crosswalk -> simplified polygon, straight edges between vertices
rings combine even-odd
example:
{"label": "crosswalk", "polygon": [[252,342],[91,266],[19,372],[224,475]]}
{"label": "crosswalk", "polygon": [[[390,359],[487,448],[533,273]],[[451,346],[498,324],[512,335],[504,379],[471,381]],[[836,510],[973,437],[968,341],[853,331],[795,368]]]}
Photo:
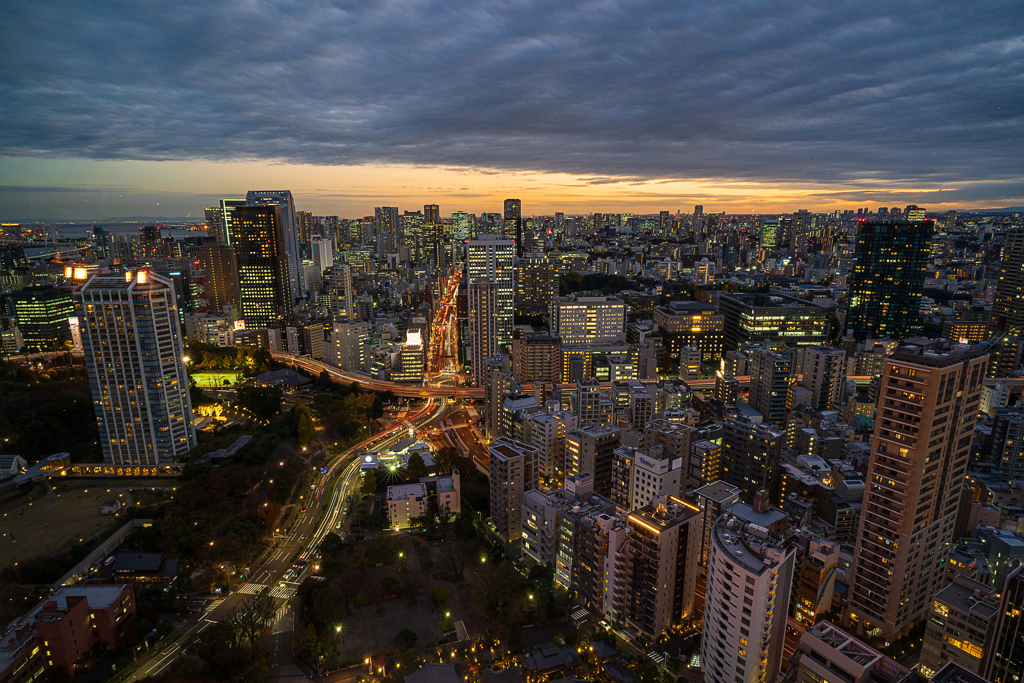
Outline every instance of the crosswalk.
{"label": "crosswalk", "polygon": [[288,599],[292,597],[296,594],[296,590],[294,588],[285,586],[276,586],[271,589],[270,593],[271,597]]}
{"label": "crosswalk", "polygon": [[224,602],[225,602],[226,598],[221,598],[213,601],[206,606],[206,612],[212,612]]}
{"label": "crosswalk", "polygon": [[[296,592],[295,588],[288,586],[283,586],[277,585],[269,588],[269,596],[276,598],[282,598],[286,599],[294,596]],[[237,589],[236,593],[247,595],[251,595],[258,594],[268,589],[268,587],[262,584],[248,583]]]}

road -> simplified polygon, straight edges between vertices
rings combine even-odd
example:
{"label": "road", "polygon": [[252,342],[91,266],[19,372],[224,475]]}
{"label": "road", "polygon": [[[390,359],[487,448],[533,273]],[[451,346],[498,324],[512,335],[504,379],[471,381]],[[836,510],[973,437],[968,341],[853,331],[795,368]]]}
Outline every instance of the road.
{"label": "road", "polygon": [[[326,467],[327,472],[318,476],[308,494],[303,494],[299,510],[282,534],[275,534],[275,543],[257,562],[248,582],[236,587],[231,595],[211,601],[204,612],[187,620],[173,637],[174,642],[141,661],[142,665],[123,680],[129,682],[164,673],[183,652],[192,638],[226,617],[250,595],[269,590],[281,608],[280,621],[293,620],[288,602],[312,564],[307,564],[307,571],[291,580],[283,580],[283,576],[298,558],[311,562],[321,540],[336,527],[344,516],[344,499],[361,485],[356,455],[367,450],[382,450],[407,437],[409,427],[420,428],[444,417],[448,409],[448,400],[430,398],[421,409],[385,432],[365,440],[336,455]],[[280,652],[281,637],[290,642],[290,627],[283,630],[275,626],[274,632],[275,654],[281,658],[280,666],[291,663],[290,652],[286,656]]]}
{"label": "road", "polygon": [[[347,384],[354,383],[366,388],[382,391],[390,391],[399,396],[428,397],[468,399],[484,399],[484,390],[480,387],[468,388],[462,387],[423,386],[414,384],[403,384],[375,379],[363,374],[349,372],[307,357],[300,357],[284,353],[273,353],[273,358],[279,362],[295,367],[302,368],[314,376],[318,376],[326,370],[334,382]],[[706,390],[715,388],[716,379],[687,380],[687,386],[695,390]],[[870,376],[848,376],[847,379],[855,381],[859,385],[867,385],[871,380]],[[749,388],[750,380],[749,376],[736,376],[740,388]],[[575,383],[554,385],[564,390],[575,390]],[[533,383],[523,383],[522,389],[526,394],[533,391]],[[611,386],[611,382],[601,382],[601,386],[606,388]],[[658,380],[641,380],[648,385],[654,383]]]}

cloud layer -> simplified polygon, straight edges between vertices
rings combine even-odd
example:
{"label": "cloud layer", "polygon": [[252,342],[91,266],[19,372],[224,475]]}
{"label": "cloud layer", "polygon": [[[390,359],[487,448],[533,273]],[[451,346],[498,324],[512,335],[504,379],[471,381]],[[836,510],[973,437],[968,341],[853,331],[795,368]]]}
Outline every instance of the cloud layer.
{"label": "cloud layer", "polygon": [[894,3],[888,0],[694,2],[689,0],[485,0],[468,4],[447,0],[239,0],[83,2],[15,0],[6,4],[0,49],[0,155],[113,159],[248,159],[320,164],[411,163],[560,172],[607,177],[718,179],[789,183],[836,183],[846,187],[955,187],[958,183],[1000,181],[998,195],[1020,197],[1024,163],[1024,16],[1018,0],[937,0]]}

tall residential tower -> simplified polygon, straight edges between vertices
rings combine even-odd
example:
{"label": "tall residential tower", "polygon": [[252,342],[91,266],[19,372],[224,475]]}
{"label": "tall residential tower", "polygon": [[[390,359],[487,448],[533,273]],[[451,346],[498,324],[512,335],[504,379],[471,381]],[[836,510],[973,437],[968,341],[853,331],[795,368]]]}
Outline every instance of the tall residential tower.
{"label": "tall residential tower", "polygon": [[168,464],[197,446],[183,346],[172,282],[144,270],[124,277],[94,276],[75,294],[83,346],[105,462],[120,468],[155,468],[150,472],[131,471],[125,474],[158,474],[157,468]]}

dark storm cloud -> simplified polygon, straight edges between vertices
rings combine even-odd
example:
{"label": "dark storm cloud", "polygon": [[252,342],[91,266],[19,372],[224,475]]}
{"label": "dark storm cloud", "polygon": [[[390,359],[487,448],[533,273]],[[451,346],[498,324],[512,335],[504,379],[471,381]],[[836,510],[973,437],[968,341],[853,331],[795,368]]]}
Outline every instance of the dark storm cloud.
{"label": "dark storm cloud", "polygon": [[1020,189],[1024,103],[1024,15],[1018,0],[711,2],[655,0],[581,2],[506,0],[465,3],[442,1],[147,1],[17,0],[6,3],[0,38],[0,155],[138,159],[261,159],[314,163],[400,162],[550,171],[618,178],[729,178],[774,181],[905,184],[909,187],[1003,179]]}

